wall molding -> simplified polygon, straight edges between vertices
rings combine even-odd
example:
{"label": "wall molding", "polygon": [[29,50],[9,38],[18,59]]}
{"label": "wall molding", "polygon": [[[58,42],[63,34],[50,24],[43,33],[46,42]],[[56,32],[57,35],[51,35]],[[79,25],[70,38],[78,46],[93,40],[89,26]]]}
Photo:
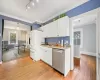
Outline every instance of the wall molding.
{"label": "wall molding", "polygon": [[83,51],[80,51],[80,54],[84,54],[92,56],[96,56],[96,53]]}
{"label": "wall molding", "polygon": [[80,58],[80,56],[73,56],[76,58]]}

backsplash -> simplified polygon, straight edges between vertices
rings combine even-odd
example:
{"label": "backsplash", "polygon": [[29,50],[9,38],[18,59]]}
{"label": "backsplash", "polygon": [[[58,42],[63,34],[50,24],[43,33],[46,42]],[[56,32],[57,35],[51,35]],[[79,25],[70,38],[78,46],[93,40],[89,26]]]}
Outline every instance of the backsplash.
{"label": "backsplash", "polygon": [[60,42],[60,44],[63,39],[64,42],[64,44],[67,40],[69,45],[70,43],[70,37],[68,36],[64,37],[55,37],[49,38],[45,38],[45,42],[49,44],[56,44]]}

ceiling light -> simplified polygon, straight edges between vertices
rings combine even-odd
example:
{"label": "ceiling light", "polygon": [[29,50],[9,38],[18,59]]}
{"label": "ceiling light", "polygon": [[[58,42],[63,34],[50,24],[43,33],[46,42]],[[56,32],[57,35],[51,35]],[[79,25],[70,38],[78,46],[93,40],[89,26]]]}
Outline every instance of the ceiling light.
{"label": "ceiling light", "polygon": [[27,8],[28,9],[32,8],[28,5]]}
{"label": "ceiling light", "polygon": [[28,9],[30,9],[30,6],[27,6]]}
{"label": "ceiling light", "polygon": [[76,19],[75,18],[74,22],[78,21],[78,22],[82,19],[80,18]]}
{"label": "ceiling light", "polygon": [[35,5],[33,1],[32,3],[33,7]]}
{"label": "ceiling light", "polygon": [[26,10],[27,12],[27,9]]}
{"label": "ceiling light", "polygon": [[39,0],[35,0],[38,2],[39,2]]}

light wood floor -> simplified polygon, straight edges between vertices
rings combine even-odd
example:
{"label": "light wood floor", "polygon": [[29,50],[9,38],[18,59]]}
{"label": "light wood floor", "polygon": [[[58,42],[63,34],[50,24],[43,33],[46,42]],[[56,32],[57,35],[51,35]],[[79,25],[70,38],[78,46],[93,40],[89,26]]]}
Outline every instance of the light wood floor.
{"label": "light wood floor", "polygon": [[[22,58],[8,62],[4,63],[1,65],[0,66],[0,80],[96,80],[94,76],[91,76],[92,79],[88,79],[88,76],[90,76],[85,74],[81,75],[81,72],[82,74],[81,70],[83,71],[85,70],[86,72],[87,68],[86,71],[83,67],[85,64],[84,62],[84,65],[83,65],[81,61],[80,68],[78,64],[74,66],[76,67],[75,68],[74,70],[69,72],[69,73],[66,77],[65,79],[62,74],[59,73],[49,66],[43,62],[41,61],[35,62],[34,63],[30,57],[24,57],[26,58]],[[82,57],[82,62],[84,59],[86,62],[88,58],[89,60],[91,62],[87,62],[91,64],[89,67],[88,66],[87,64],[88,69],[89,68],[93,68],[88,70],[88,71],[91,70],[91,71],[93,70],[94,72],[95,68],[95,64],[92,64],[92,61],[94,61],[93,63],[95,62],[93,57],[92,57],[89,59],[87,55],[86,58],[83,54]],[[87,78],[79,77],[81,76],[87,76]],[[81,65],[82,67],[83,69],[81,69]],[[94,74],[96,73],[91,73]]]}

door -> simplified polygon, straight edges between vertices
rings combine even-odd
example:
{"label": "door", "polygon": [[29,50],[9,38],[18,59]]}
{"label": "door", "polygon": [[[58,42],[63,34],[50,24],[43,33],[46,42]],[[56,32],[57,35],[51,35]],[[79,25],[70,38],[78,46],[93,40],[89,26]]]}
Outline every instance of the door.
{"label": "door", "polygon": [[48,37],[57,37],[57,31],[58,33],[57,24],[59,22],[55,21],[51,23],[48,25],[48,30],[49,34],[48,32]]}
{"label": "door", "polygon": [[48,37],[48,25],[44,25],[46,26],[43,26],[43,37]]}

